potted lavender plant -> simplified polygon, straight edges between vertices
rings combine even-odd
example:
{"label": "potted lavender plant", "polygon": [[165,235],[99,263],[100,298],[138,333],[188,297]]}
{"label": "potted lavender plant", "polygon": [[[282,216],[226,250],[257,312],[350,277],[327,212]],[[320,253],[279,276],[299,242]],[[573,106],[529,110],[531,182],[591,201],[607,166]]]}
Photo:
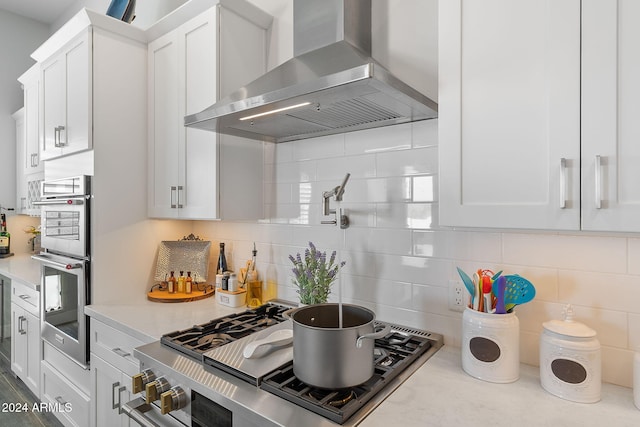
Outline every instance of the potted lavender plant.
{"label": "potted lavender plant", "polygon": [[312,242],[309,242],[309,248],[305,249],[304,256],[304,260],[299,252],[295,257],[289,254],[289,258],[295,267],[292,270],[294,275],[293,282],[298,288],[297,292],[300,297],[300,303],[308,305],[315,304],[326,303],[331,290],[331,285],[335,280],[340,269],[346,264],[343,260],[340,264],[335,263],[336,251],[333,251],[328,261],[325,253],[318,250]]}

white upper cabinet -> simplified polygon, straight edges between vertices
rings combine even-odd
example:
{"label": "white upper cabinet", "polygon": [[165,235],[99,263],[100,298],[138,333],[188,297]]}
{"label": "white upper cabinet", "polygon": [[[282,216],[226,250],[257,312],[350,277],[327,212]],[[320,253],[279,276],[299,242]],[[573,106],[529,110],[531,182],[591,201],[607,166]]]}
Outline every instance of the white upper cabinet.
{"label": "white upper cabinet", "polygon": [[40,161],[40,111],[39,107],[40,87],[40,64],[35,64],[17,80],[22,84],[24,98],[25,120],[25,138],[24,157],[22,163],[22,173],[26,174],[43,172],[43,162]]}
{"label": "white upper cabinet", "polygon": [[640,98],[640,32],[640,3],[636,0],[582,0],[582,7],[582,169],[582,229],[640,232],[640,169],[637,164],[640,157],[640,108],[638,102]]}
{"label": "white upper cabinet", "polygon": [[439,91],[440,224],[452,226],[541,229],[580,229],[580,0],[544,1],[489,0],[480,2],[468,0],[448,0],[439,4]]}
{"label": "white upper cabinet", "polygon": [[57,53],[42,64],[42,133],[43,141],[41,155],[43,160],[49,159],[92,148],[91,79],[91,46],[92,28],[88,28],[67,44]]}
{"label": "white upper cabinet", "polygon": [[150,42],[148,47],[149,99],[148,108],[149,132],[149,190],[148,211],[149,217],[188,219],[254,219],[262,217],[263,143],[219,135],[213,132],[184,127],[184,115],[198,112],[212,105],[222,96],[263,74],[266,67],[266,31],[272,19],[246,2],[233,1],[222,4],[203,12]]}

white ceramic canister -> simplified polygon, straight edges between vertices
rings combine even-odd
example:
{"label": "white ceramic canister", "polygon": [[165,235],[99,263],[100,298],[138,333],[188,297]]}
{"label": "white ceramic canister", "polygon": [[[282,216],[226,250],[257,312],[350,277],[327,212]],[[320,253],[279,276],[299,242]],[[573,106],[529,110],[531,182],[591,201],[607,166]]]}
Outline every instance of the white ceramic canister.
{"label": "white ceramic canister", "polygon": [[565,317],[564,321],[554,320],[543,323],[543,332],[540,339],[540,378],[542,387],[549,393],[567,400],[582,403],[594,403],[599,401],[601,397],[601,347],[594,330],[579,322],[573,321],[573,310],[569,304],[565,309]]}
{"label": "white ceramic canister", "polygon": [[464,371],[471,376],[485,381],[497,383],[510,383],[519,379],[519,321],[515,313],[497,314],[480,312],[466,307],[463,316],[462,349],[462,366]]}
{"label": "white ceramic canister", "polygon": [[640,410],[640,345],[636,350],[634,357],[633,373],[634,373],[633,389],[634,401],[636,407]]}

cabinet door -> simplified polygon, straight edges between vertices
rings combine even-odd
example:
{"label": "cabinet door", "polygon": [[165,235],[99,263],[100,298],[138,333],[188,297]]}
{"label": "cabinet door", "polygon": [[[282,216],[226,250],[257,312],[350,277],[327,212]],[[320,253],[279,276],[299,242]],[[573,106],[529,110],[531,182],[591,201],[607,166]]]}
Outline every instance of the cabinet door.
{"label": "cabinet door", "polygon": [[65,97],[66,101],[66,123],[65,130],[62,134],[63,145],[62,154],[69,154],[79,151],[90,149],[92,145],[91,134],[92,127],[91,114],[91,82],[90,32],[85,32],[74,41],[64,53],[66,71],[64,85],[66,89]]}
{"label": "cabinet door", "polygon": [[169,218],[177,216],[177,189],[180,166],[179,143],[180,135],[183,125],[176,120],[180,116],[179,99],[178,63],[177,58],[178,52],[177,39],[174,33],[170,33],[149,44],[148,49],[149,95],[149,180],[150,188],[148,206],[149,216]]}
{"label": "cabinet door", "polygon": [[490,0],[479,2],[468,0],[452,0],[439,3],[439,86],[440,224],[453,226],[554,229],[579,229],[580,69],[580,0],[534,1]]}
{"label": "cabinet door", "polygon": [[[180,98],[184,103],[181,110],[181,122],[185,115],[199,112],[215,103],[217,99],[217,56],[216,7],[181,25],[179,33],[181,51],[180,57],[184,62],[183,88],[184,95]],[[179,217],[190,218],[217,218],[218,163],[217,158],[217,133],[198,129],[182,127],[184,145],[182,150],[184,158],[183,190],[180,194],[182,207],[179,212]]]}
{"label": "cabinet door", "polygon": [[90,30],[87,30],[63,48],[57,55],[45,62],[42,68],[42,124],[43,140],[41,155],[42,160],[49,159],[91,148],[91,85]]}
{"label": "cabinet door", "polygon": [[40,152],[42,160],[56,157],[62,154],[59,140],[60,136],[61,126],[65,127],[65,89],[63,85],[65,70],[64,56],[58,55],[45,63],[42,68],[42,92],[41,113],[42,119],[42,136],[43,140],[41,152]]}
{"label": "cabinet door", "polygon": [[121,388],[129,385],[124,383],[123,379],[127,377],[119,370],[100,358],[92,354],[91,359],[92,393],[91,399],[92,405],[91,411],[92,415],[91,426],[129,426],[129,418],[123,414],[119,414],[118,405],[128,402],[130,396],[128,391]]}
{"label": "cabinet door", "polygon": [[39,73],[34,73],[32,79],[23,85],[24,97],[25,119],[25,152],[24,165],[25,173],[34,173],[43,171],[39,150],[40,135],[39,128],[40,124],[39,119],[39,102],[40,88]]}
{"label": "cabinet door", "polygon": [[11,308],[11,368],[14,374],[21,378],[25,378],[27,373],[28,355],[27,324],[26,312],[16,304],[12,303]]}
{"label": "cabinet door", "polygon": [[26,363],[27,371],[25,376],[21,377],[25,383],[36,396],[39,396],[40,372],[40,365],[42,358],[41,338],[40,329],[40,324],[39,319],[30,313],[25,311],[24,315],[26,319],[24,327],[26,331],[27,348]]}
{"label": "cabinet door", "polygon": [[26,212],[27,198],[27,191],[26,184],[24,180],[25,173],[27,169],[25,158],[26,149],[25,146],[25,109],[23,108],[12,115],[15,122],[16,140],[15,144],[16,148],[16,211],[21,214]]}
{"label": "cabinet door", "polygon": [[595,230],[640,232],[640,170],[637,165],[640,154],[640,127],[638,101],[640,94],[640,55],[640,29],[637,24],[640,14],[640,2],[633,0],[583,0],[582,51],[583,68],[582,73],[582,222],[584,230]]}
{"label": "cabinet door", "polygon": [[149,130],[150,186],[149,215],[154,217],[177,218],[215,218],[217,179],[217,156],[216,133],[184,128],[184,115],[199,111],[215,103],[217,86],[216,45],[216,9],[213,8],[149,44]]}

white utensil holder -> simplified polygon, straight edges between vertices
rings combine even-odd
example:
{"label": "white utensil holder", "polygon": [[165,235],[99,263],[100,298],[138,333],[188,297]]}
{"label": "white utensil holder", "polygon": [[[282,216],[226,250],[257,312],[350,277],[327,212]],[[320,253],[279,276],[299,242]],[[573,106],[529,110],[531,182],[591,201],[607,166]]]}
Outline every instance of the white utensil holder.
{"label": "white utensil holder", "polygon": [[485,381],[497,383],[510,383],[519,379],[519,321],[515,313],[497,314],[486,313],[466,308],[463,314],[462,341],[462,366],[464,371],[471,376]]}

